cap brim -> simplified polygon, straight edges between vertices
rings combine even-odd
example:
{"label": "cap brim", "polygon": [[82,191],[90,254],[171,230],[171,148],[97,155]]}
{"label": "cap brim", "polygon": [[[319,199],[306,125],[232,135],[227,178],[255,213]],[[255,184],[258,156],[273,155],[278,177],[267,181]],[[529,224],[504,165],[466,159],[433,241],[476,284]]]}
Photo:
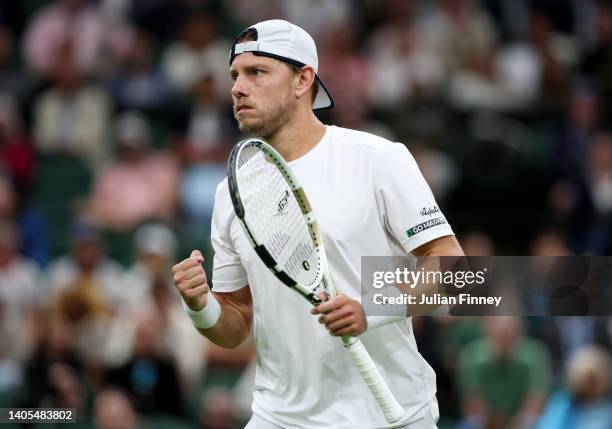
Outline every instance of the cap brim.
{"label": "cap brim", "polygon": [[332,108],[334,105],[334,101],[329,91],[326,87],[321,79],[316,74],[316,78],[318,82],[319,86],[318,92],[316,97],[313,103],[312,110],[320,110]]}

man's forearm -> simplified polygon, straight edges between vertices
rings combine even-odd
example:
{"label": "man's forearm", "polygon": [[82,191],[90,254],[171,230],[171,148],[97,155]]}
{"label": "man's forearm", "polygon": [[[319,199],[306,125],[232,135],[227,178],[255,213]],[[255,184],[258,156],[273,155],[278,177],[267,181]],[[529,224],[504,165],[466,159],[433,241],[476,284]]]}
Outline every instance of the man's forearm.
{"label": "man's forearm", "polygon": [[221,307],[221,313],[217,322],[211,327],[207,329],[198,329],[198,332],[214,343],[225,348],[235,348],[241,344],[250,334],[252,321],[252,306],[236,303],[226,299],[222,294],[215,294],[215,298],[209,297],[211,299],[217,299]]}
{"label": "man's forearm", "polygon": [[[438,294],[446,295],[444,288],[435,282],[431,283],[422,281],[412,285],[400,284],[399,289],[402,293],[413,294],[416,290],[421,298],[423,296],[430,298]],[[407,304],[407,316],[418,316],[427,315],[440,306],[437,302],[432,304],[422,303],[420,299],[418,303],[411,304]],[[433,273],[439,272],[441,268],[439,257],[426,257],[418,268],[420,270],[425,274],[430,272]],[[428,300],[427,302],[432,302],[432,300]]]}
{"label": "man's forearm", "polygon": [[[465,265],[466,261],[464,253],[460,245],[454,236],[447,236],[432,241],[420,247],[413,252],[414,256],[423,258],[421,265],[417,268],[424,273],[435,273],[449,269],[454,270]],[[404,293],[419,292],[420,296],[424,296],[429,298],[438,295],[448,296],[448,292],[453,289],[436,282],[425,282],[421,281],[414,285],[399,285],[399,289]],[[440,306],[435,300],[425,300],[428,302],[435,302],[431,304],[422,303],[407,305],[407,312],[409,316],[427,315]],[[443,261],[445,266],[441,266]],[[440,259],[446,256],[446,259]]]}

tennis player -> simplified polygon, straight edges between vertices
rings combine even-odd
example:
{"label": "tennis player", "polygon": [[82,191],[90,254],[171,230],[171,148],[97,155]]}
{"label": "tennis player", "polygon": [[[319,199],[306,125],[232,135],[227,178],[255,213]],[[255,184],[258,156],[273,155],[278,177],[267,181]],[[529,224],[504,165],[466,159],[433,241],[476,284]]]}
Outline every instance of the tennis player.
{"label": "tennis player", "polygon": [[[438,415],[434,372],[418,352],[409,318],[389,318],[388,323],[369,324],[360,302],[360,257],[366,255],[463,255],[462,250],[406,146],[367,133],[322,124],[312,111],[333,107],[332,97],[317,74],[318,60],[314,40],[302,29],[284,20],[270,20],[253,25],[238,36],[230,54],[230,72],[234,82],[232,90],[235,117],[242,133],[264,139],[281,153],[306,191],[320,224],[334,282],[339,296],[316,307],[310,314],[306,301],[277,280],[256,255],[243,232],[233,210],[226,180],[217,188],[212,224],[212,242],[215,253],[213,267],[213,295],[202,267],[203,257],[198,250],[173,267],[174,281],[183,299],[186,311],[201,334],[220,346],[232,348],[242,343],[253,329],[257,360],[252,419],[247,425],[248,429],[277,428],[390,428],[435,429]],[[397,424],[388,424],[369,390],[335,336],[359,335],[406,414]]]}

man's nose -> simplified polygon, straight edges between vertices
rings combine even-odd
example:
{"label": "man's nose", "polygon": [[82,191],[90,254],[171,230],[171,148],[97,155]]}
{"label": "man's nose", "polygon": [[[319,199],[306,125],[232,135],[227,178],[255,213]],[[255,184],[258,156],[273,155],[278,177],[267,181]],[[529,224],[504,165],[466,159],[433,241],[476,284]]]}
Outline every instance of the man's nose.
{"label": "man's nose", "polygon": [[240,98],[246,96],[247,92],[245,86],[244,81],[241,77],[237,77],[235,80],[231,90],[231,95],[236,98]]}

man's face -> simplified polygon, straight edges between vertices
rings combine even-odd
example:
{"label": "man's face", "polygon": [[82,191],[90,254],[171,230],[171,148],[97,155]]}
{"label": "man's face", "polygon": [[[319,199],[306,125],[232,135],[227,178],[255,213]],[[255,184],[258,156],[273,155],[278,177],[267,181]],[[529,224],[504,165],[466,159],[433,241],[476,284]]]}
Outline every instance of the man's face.
{"label": "man's face", "polygon": [[230,67],[230,71],[234,84],[231,91],[234,105],[234,116],[238,122],[239,128],[242,133],[256,137],[268,138],[276,133],[286,123],[297,104],[297,100],[293,97],[296,81],[296,77],[293,71],[285,64],[278,60],[246,52],[237,56]]}

